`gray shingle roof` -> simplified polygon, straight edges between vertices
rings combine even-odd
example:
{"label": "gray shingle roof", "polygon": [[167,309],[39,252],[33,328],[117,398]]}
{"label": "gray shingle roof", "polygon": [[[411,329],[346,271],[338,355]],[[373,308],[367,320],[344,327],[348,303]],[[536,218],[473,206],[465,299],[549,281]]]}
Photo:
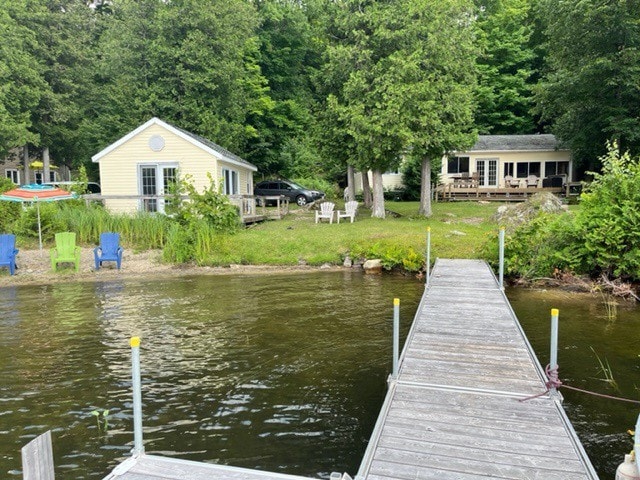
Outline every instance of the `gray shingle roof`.
{"label": "gray shingle roof", "polygon": [[479,135],[477,142],[469,151],[531,151],[552,151],[561,149],[560,143],[553,134],[534,134],[532,135]]}
{"label": "gray shingle roof", "polygon": [[192,133],[174,125],[171,125],[172,127],[208,147],[216,151],[222,155],[227,158],[251,167],[256,168],[254,165],[229,151],[223,147],[207,139],[196,134]]}

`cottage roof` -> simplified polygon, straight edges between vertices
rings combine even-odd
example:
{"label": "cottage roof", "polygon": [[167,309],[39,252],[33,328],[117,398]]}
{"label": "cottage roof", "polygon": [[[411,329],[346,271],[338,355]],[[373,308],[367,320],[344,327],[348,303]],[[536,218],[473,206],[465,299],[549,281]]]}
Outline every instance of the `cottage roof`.
{"label": "cottage roof", "polygon": [[145,123],[96,154],[92,158],[92,162],[98,162],[101,158],[117,148],[129,140],[153,125],[159,125],[191,143],[224,161],[245,167],[253,171],[257,171],[257,167],[249,162],[234,154],[217,144],[200,136],[187,131],[154,117]]}
{"label": "cottage roof", "polygon": [[531,135],[479,135],[477,142],[468,152],[487,151],[553,151],[562,149],[560,143],[553,134],[533,134]]}

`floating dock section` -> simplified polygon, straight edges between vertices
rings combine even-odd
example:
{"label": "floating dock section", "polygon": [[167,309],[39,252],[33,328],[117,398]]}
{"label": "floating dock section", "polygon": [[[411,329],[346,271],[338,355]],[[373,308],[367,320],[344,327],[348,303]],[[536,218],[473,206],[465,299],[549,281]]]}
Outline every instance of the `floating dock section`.
{"label": "floating dock section", "polygon": [[581,480],[598,478],[557,396],[547,394],[524,401],[520,400],[546,392],[546,377],[528,342],[508,301],[486,262],[475,260],[439,260],[435,265],[402,353],[397,378],[390,380],[390,388],[358,473],[355,480],[415,479],[426,480],[516,479],[537,480]]}

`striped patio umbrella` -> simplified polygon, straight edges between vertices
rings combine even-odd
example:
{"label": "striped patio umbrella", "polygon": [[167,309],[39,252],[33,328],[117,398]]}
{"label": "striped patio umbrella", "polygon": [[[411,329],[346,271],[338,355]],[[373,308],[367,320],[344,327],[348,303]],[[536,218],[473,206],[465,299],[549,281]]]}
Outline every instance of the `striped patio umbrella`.
{"label": "striped patio umbrella", "polygon": [[5,192],[0,196],[0,200],[16,202],[36,204],[38,225],[39,243],[40,250],[42,250],[42,238],[39,202],[47,202],[65,200],[77,198],[76,194],[62,189],[47,185],[31,184],[33,185],[25,185]]}

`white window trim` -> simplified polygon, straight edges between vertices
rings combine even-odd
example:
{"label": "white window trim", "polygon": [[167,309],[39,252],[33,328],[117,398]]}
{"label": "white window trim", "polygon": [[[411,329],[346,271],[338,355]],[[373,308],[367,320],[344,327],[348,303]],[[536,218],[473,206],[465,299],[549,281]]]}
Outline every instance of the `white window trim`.
{"label": "white window trim", "polygon": [[[11,179],[15,185],[20,185],[20,171],[17,169],[5,169],[5,177]],[[11,175],[8,174],[11,173]],[[15,176],[15,181],[14,179]]]}
{"label": "white window trim", "polygon": [[[238,171],[233,169],[226,168],[222,168],[223,194],[228,195],[235,195],[239,194],[239,178],[240,176]],[[231,187],[229,192],[228,184]]]}

